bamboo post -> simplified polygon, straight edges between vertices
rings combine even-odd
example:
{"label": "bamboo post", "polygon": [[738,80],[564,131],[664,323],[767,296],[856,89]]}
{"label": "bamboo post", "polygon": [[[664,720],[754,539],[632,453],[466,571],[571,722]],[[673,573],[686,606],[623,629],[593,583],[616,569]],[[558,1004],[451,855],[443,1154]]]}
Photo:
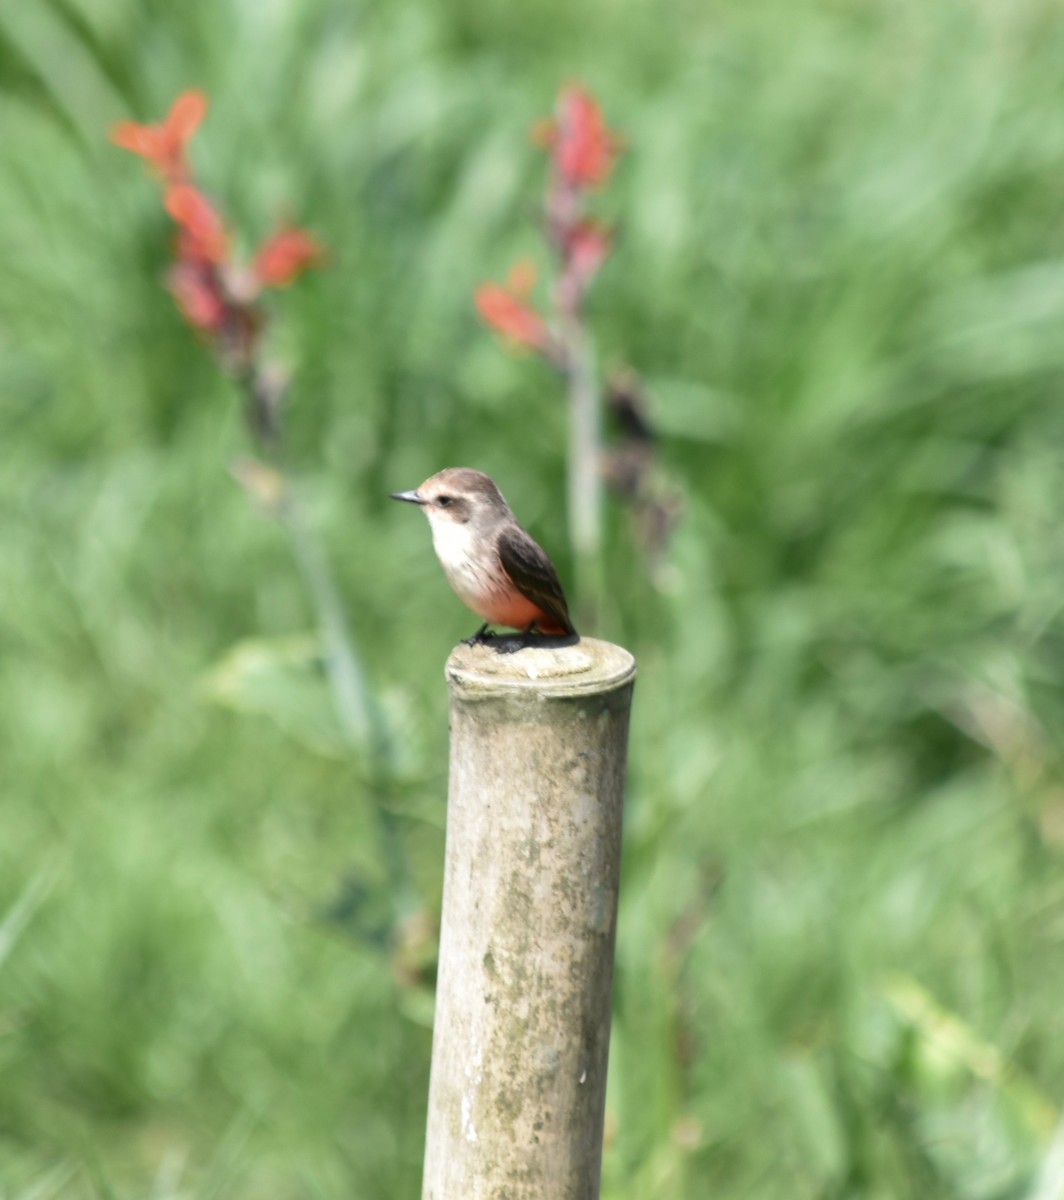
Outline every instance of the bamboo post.
{"label": "bamboo post", "polygon": [[526,649],[504,656],[487,646],[458,646],[446,665],[451,701],[451,757],[441,939],[422,1200],[595,1200],[599,1194],[628,724],[636,662],[627,651],[605,642],[585,638],[571,647]]}

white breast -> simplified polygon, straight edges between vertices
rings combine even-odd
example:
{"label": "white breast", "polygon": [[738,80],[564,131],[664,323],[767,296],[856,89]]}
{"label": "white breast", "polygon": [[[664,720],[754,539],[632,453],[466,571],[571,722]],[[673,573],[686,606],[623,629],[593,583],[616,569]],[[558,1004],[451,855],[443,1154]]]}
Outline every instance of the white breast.
{"label": "white breast", "polygon": [[470,525],[448,520],[440,520],[431,522],[434,547],[440,562],[451,585],[461,598],[474,597],[483,594],[485,583],[482,572],[478,569],[474,552],[474,535]]}

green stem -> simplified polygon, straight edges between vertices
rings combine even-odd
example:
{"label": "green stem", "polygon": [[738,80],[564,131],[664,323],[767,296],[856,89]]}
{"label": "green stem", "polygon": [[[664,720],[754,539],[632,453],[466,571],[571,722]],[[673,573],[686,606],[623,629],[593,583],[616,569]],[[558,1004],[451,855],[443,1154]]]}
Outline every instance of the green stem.
{"label": "green stem", "polygon": [[287,387],[287,378],[268,372],[257,359],[244,363],[235,374],[245,395],[249,433],[284,481],[283,501],[272,510],[285,528],[297,564],[313,604],[324,645],[325,668],[337,719],[346,742],[367,764],[367,776],[379,830],[381,852],[388,875],[395,929],[401,920],[419,908],[418,897],[408,869],[397,816],[389,806],[395,780],[395,756],[387,726],[368,681],[327,556],[284,469],[284,448],[277,422]]}
{"label": "green stem", "polygon": [[345,737],[354,748],[375,758],[383,748],[380,724],[328,562],[297,498],[290,491],[281,511],[281,518],[289,537],[296,560],[313,602],[324,641],[326,669],[338,718]]}
{"label": "green stem", "polygon": [[324,643],[325,666],[335,708],[344,736],[353,749],[365,755],[379,828],[381,851],[388,875],[393,907],[397,922],[419,908],[419,900],[409,874],[397,816],[386,803],[394,776],[394,750],[385,722],[369,686],[327,557],[299,502],[290,489],[279,514],[289,537],[295,558],[315,608]]}
{"label": "green stem", "polygon": [[602,583],[601,574],[602,518],[601,443],[601,414],[600,391],[594,345],[578,314],[570,313],[563,318],[561,328],[565,345],[569,416],[568,511],[570,538],[575,563],[577,624],[594,630],[598,621]]}

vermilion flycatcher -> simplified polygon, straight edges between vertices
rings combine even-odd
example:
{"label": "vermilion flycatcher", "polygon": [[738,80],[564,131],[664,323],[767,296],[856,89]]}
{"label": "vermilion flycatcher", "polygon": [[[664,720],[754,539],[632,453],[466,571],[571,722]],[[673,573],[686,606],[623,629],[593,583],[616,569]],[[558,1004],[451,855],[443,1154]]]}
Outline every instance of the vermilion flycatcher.
{"label": "vermilion flycatcher", "polygon": [[482,640],[490,624],[549,635],[572,636],[575,631],[555,568],[544,550],[520,527],[497,485],[487,474],[468,468],[448,468],[431,477],[415,490],[392,494],[392,498],[421,505],[430,522],[436,554],[452,587],[463,603],[487,623],[469,641]]}

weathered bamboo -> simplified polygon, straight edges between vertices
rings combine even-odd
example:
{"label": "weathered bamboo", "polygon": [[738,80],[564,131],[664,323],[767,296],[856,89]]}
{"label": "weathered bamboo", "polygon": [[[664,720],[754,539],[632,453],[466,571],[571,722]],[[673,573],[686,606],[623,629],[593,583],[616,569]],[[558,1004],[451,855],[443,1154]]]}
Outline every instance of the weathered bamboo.
{"label": "weathered bamboo", "polygon": [[593,1200],[599,1193],[628,723],[636,663],[628,652],[608,643],[586,638],[574,646],[501,655],[489,647],[459,646],[446,664],[451,698],[451,757],[444,893],[423,1196],[430,1200]]}

